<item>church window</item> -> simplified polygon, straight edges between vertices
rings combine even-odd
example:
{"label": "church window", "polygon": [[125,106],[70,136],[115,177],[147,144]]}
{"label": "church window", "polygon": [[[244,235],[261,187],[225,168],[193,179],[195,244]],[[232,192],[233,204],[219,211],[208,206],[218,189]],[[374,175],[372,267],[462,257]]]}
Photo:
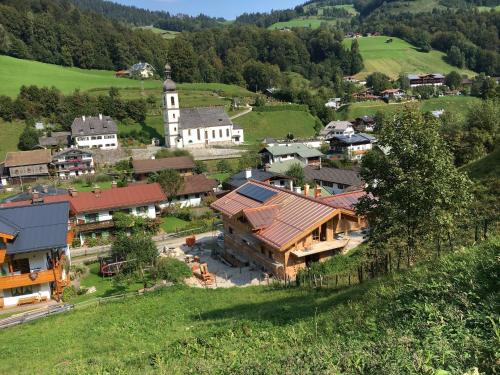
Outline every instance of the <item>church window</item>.
{"label": "church window", "polygon": [[175,100],[174,96],[171,96],[171,105],[174,106],[175,106]]}
{"label": "church window", "polygon": [[197,139],[200,140],[201,140],[201,138],[200,129],[197,129]]}
{"label": "church window", "polygon": [[191,136],[191,129],[188,129],[188,135]]}
{"label": "church window", "polygon": [[221,128],[219,131],[219,137],[222,138],[223,136],[223,132]]}
{"label": "church window", "polygon": [[230,130],[228,129],[226,129],[226,136],[229,137],[230,135]]}
{"label": "church window", "polygon": [[212,138],[216,138],[215,130],[212,130]]}
{"label": "church window", "polygon": [[173,117],[175,120],[176,116],[175,113],[173,113]]}

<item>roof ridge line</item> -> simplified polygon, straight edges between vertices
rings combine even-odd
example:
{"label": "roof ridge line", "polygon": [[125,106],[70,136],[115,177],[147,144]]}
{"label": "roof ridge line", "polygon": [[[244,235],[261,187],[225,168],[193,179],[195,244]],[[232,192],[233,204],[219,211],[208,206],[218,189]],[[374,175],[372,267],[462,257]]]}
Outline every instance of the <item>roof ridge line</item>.
{"label": "roof ridge line", "polygon": [[[251,179],[250,178],[247,182],[247,183],[252,182],[268,187],[270,187],[289,194],[309,200],[313,202],[321,204],[330,208],[332,208],[332,206],[318,199],[301,194],[287,189],[274,186],[266,183]],[[247,184],[242,185],[243,186]]]}

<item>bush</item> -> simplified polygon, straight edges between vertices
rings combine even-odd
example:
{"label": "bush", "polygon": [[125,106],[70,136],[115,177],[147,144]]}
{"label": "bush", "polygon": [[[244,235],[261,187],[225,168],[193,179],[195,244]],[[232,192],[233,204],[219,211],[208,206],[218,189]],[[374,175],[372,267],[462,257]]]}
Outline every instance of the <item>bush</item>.
{"label": "bush", "polygon": [[62,295],[62,299],[64,302],[68,302],[78,296],[78,291],[76,287],[72,286],[67,286],[63,291]]}
{"label": "bush", "polygon": [[183,262],[173,258],[160,258],[155,267],[155,276],[160,279],[165,280],[172,282],[177,283],[181,282],[192,275],[191,269]]}

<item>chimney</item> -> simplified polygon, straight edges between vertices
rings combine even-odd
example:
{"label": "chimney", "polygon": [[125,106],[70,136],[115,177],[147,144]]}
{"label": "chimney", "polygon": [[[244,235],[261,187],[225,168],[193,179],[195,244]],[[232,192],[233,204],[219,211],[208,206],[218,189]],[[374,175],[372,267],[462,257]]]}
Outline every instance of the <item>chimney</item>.
{"label": "chimney", "polygon": [[245,171],[245,178],[248,179],[252,178],[252,172],[251,168],[247,168]]}
{"label": "chimney", "polygon": [[270,170],[270,165],[269,163],[265,163],[264,167],[264,171],[267,172]]}
{"label": "chimney", "polygon": [[43,203],[43,198],[39,196],[41,195],[35,190],[33,190],[32,197],[32,204]]}
{"label": "chimney", "polygon": [[304,194],[305,196],[309,196],[310,190],[310,186],[309,184],[305,184],[304,187]]}
{"label": "chimney", "polygon": [[295,193],[300,194],[301,192],[301,187],[299,186],[295,186],[294,189]]}
{"label": "chimney", "polygon": [[72,187],[68,189],[69,195],[72,197],[76,197],[78,196],[78,192],[73,188]]}
{"label": "chimney", "polygon": [[318,185],[316,185],[315,192],[315,198],[317,198],[321,196],[321,192],[322,190],[320,186]]}
{"label": "chimney", "polygon": [[85,122],[86,118],[84,114],[82,117],[83,122]]}
{"label": "chimney", "polygon": [[111,187],[114,189],[117,188],[117,181],[112,181]]}

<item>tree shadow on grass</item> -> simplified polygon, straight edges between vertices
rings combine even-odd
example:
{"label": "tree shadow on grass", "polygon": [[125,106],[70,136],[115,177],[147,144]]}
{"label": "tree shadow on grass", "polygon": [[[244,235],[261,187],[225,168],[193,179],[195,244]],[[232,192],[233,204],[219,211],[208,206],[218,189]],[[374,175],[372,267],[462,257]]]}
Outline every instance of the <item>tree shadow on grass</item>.
{"label": "tree shadow on grass", "polygon": [[[367,289],[362,285],[355,288],[344,289],[340,291],[324,290],[304,290],[302,294],[296,289],[290,289],[290,297],[270,300],[263,302],[250,303],[241,304],[226,308],[216,309],[195,314],[191,318],[196,319],[218,321],[217,325],[225,325],[227,320],[249,320],[259,322],[265,321],[278,326],[286,325],[292,322],[313,317],[334,307],[348,303],[353,300],[361,300]],[[276,293],[273,291],[268,291],[268,293]]]}

